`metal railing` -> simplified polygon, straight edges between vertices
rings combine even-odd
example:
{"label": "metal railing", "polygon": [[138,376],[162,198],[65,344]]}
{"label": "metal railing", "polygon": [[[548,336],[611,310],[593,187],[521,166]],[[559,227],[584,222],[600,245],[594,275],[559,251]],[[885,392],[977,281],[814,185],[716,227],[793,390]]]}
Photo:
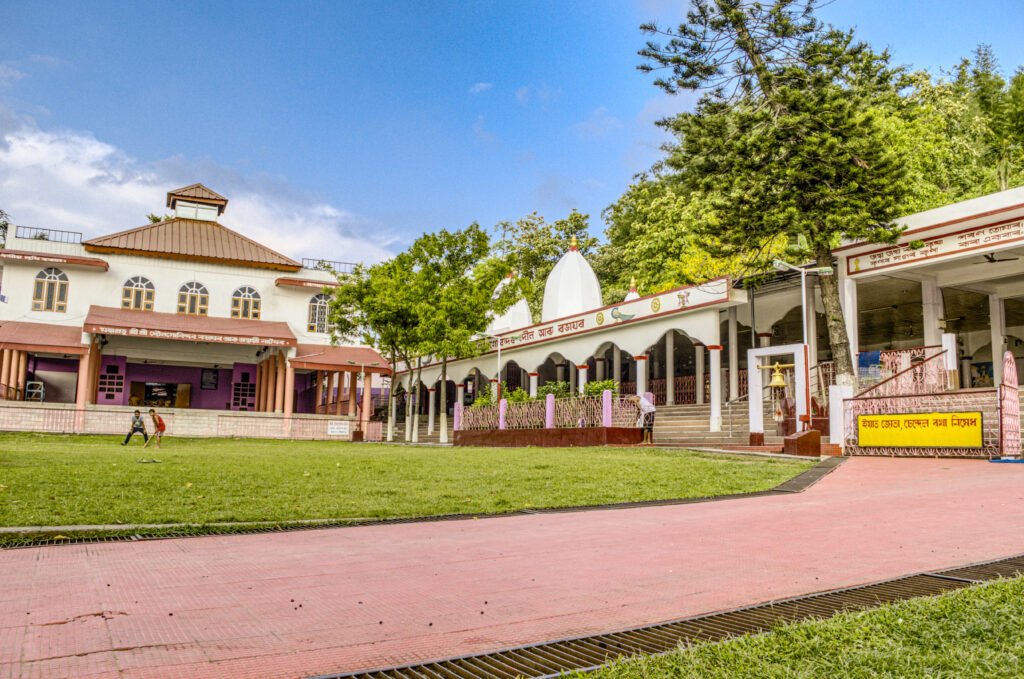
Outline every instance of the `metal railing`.
{"label": "metal railing", "polygon": [[313,258],[302,258],[302,264],[303,268],[314,270],[327,271],[344,274],[352,273],[357,264],[352,262],[347,262]]}
{"label": "metal railing", "polygon": [[53,242],[76,244],[81,243],[82,239],[82,233],[62,230],[22,226],[16,226],[15,237],[20,239],[41,240]]}

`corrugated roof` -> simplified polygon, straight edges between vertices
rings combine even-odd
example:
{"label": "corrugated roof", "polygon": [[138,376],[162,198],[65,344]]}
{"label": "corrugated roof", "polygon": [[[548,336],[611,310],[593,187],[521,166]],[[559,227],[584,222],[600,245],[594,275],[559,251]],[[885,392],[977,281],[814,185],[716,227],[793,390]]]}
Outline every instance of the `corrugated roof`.
{"label": "corrugated roof", "polygon": [[295,346],[296,340],[287,323],[266,321],[132,310],[92,305],[89,309],[83,328],[88,332],[146,338],[201,342],[214,342],[249,345]]}
{"label": "corrugated roof", "polygon": [[83,243],[86,250],[91,251],[202,261],[287,271],[298,271],[301,267],[300,263],[252,240],[216,222],[190,219],[173,218],[168,220],[88,240]]}

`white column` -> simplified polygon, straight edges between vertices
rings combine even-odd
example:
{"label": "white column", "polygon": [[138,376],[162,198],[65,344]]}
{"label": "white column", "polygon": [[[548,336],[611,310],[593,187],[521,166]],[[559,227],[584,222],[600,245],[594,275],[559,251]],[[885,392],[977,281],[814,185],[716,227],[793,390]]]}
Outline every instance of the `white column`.
{"label": "white column", "polygon": [[806,277],[806,309],[804,310],[807,332],[809,367],[812,368],[818,364],[817,325],[816,302],[816,287],[814,277]]}
{"label": "white column", "polygon": [[578,379],[578,393],[582,396],[585,392],[585,385],[587,384],[588,370],[588,364],[581,364],[576,366]]}
{"label": "white column", "polygon": [[605,358],[601,357],[595,358],[595,377],[596,381],[602,381],[606,379],[605,372]]}
{"label": "white column", "polygon": [[770,346],[771,344],[772,333],[768,332],[763,333],[757,333],[758,342],[758,346],[762,348]]}
{"label": "white column", "polygon": [[613,373],[612,378],[617,382],[621,382],[621,351],[617,346],[613,348]]}
{"label": "white column", "polygon": [[435,414],[436,388],[428,388],[428,412],[427,435],[433,434],[435,421]]}
{"label": "white column", "polygon": [[925,279],[921,283],[923,320],[924,330],[924,345],[929,346],[937,346],[941,344],[941,336],[943,331],[939,324],[944,315],[942,293],[935,279]]}
{"label": "white column", "polygon": [[722,396],[721,361],[722,345],[709,345],[708,347],[710,354],[710,403],[711,407],[710,411],[709,430],[712,432],[720,432],[722,427],[722,417],[721,400]]}
{"label": "white column", "polygon": [[531,372],[529,375],[529,393],[531,398],[537,398],[538,384],[539,377],[539,373],[535,372]]}
{"label": "white column", "polygon": [[674,394],[675,366],[674,345],[674,331],[670,330],[666,335],[665,341],[666,345],[665,351],[666,357],[666,405],[674,405]]}
{"label": "white column", "polygon": [[[841,306],[849,340],[853,363],[857,366],[857,355],[859,351],[857,300],[857,281],[848,277],[841,277],[840,284]],[[840,260],[840,271],[845,265],[845,260]]]}
{"label": "white column", "polygon": [[1005,301],[995,295],[989,295],[989,306],[992,354],[993,380],[995,387],[1001,385],[1003,377],[1003,355],[1006,349],[1004,340],[1006,335],[1005,326]]}
{"label": "white column", "polygon": [[576,394],[577,372],[576,365],[570,362],[567,369],[570,394]]}
{"label": "white column", "polygon": [[464,406],[465,398],[465,382],[460,383],[456,384],[456,403],[463,404]]}
{"label": "white column", "polygon": [[705,346],[700,343],[694,343],[695,355],[695,404],[704,404],[705,357]]}
{"label": "white column", "polygon": [[636,389],[637,395],[642,395],[648,391],[647,383],[648,373],[648,357],[645,355],[639,355],[634,357],[636,368]]}
{"label": "white column", "polygon": [[732,401],[739,398],[739,351],[738,330],[737,307],[730,307],[727,312],[729,353],[728,358],[729,380],[729,396],[728,400]]}

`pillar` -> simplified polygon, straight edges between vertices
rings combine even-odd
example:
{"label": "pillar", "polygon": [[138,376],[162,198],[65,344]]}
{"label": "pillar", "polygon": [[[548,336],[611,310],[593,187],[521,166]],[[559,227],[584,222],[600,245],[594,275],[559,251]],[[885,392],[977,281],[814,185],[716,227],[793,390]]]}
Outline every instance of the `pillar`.
{"label": "pillar", "polygon": [[960,362],[960,387],[964,389],[971,388],[971,372],[972,356],[964,356]]}
{"label": "pillar", "polygon": [[465,399],[465,382],[461,382],[456,385],[456,403],[464,405]]}
{"label": "pillar", "polygon": [[616,382],[620,382],[622,378],[621,351],[618,347],[613,347],[613,372],[612,377]]}
{"label": "pillar", "polygon": [[588,364],[580,364],[576,366],[578,381],[578,392],[580,396],[584,395],[587,382],[588,372]]}
{"label": "pillar", "polygon": [[279,413],[283,413],[284,409],[284,405],[286,374],[286,359],[281,352],[276,355],[276,371],[274,401],[274,412]]}
{"label": "pillar", "polygon": [[538,389],[539,373],[535,372],[529,372],[529,394],[531,398],[536,398]]}
{"label": "pillar", "polygon": [[25,389],[27,378],[27,352],[19,350],[16,377],[16,385],[17,391],[15,397],[18,400],[24,400]]}
{"label": "pillar", "polygon": [[675,379],[674,331],[670,330],[665,337],[666,388],[666,405],[673,405],[675,401],[674,391]]}
{"label": "pillar", "polygon": [[322,402],[322,385],[321,383],[322,371],[316,370],[314,373],[314,413],[320,413],[320,406]]}
{"label": "pillar", "polygon": [[600,358],[595,358],[595,381],[602,381],[606,379],[606,360],[602,357],[598,357]]}
{"label": "pillar", "polygon": [[636,363],[636,389],[637,395],[643,395],[648,391],[647,382],[648,374],[647,355],[643,355],[633,356]]}
{"label": "pillar", "polygon": [[[88,399],[88,389],[89,377],[91,374],[91,363],[92,353],[91,350],[89,352],[80,356],[76,389],[76,397],[75,404],[76,410],[81,411],[85,409]],[[8,350],[4,350],[5,355]]]}
{"label": "pillar", "polygon": [[436,404],[435,406],[436,398],[436,388],[432,387],[428,389],[428,411],[427,434],[431,435],[434,430]]}
{"label": "pillar", "polygon": [[290,418],[294,414],[295,376],[295,370],[290,361],[286,361],[283,394],[283,413],[286,418]]}
{"label": "pillar", "polygon": [[[396,401],[394,397],[393,388],[389,394],[389,409],[388,416],[387,439],[388,442],[393,442],[394,438],[394,428],[396,413]],[[394,377],[392,377],[392,387],[394,383]]]}
{"label": "pillar", "polygon": [[705,368],[705,347],[702,343],[694,342],[695,358],[695,404],[701,404],[705,403],[704,394]]}
{"label": "pillar", "polygon": [[856,279],[842,277],[840,281],[840,300],[850,345],[850,350],[855,371],[857,364],[857,355],[859,351],[858,314],[857,284]]}
{"label": "pillar", "polygon": [[577,391],[577,369],[575,363],[569,363],[567,367],[567,379],[569,383],[569,390],[570,394],[575,394]]}
{"label": "pillar", "polygon": [[[729,384],[729,395],[728,400],[731,401],[738,399],[740,395],[739,380],[739,351],[737,307],[730,307],[727,312],[728,354]],[[813,310],[813,303],[810,304]]]}
{"label": "pillar", "polygon": [[561,382],[566,381],[566,367],[564,363],[559,363],[555,365],[556,373],[556,381]]}
{"label": "pillar", "polygon": [[87,389],[87,402],[95,405],[97,396],[99,373],[101,366],[101,348],[97,339],[94,337],[90,344],[90,370]]}
{"label": "pillar", "polygon": [[808,368],[809,373],[818,363],[817,326],[816,301],[816,290],[814,277],[806,277],[806,307],[803,311],[807,330],[808,356],[809,361]]}
{"label": "pillar", "polygon": [[335,416],[341,416],[342,414],[343,403],[342,399],[343,375],[340,371],[336,371],[332,374],[334,375],[335,393],[336,393],[335,400]]}
{"label": "pillar", "polygon": [[[356,381],[356,377],[357,373],[353,372],[348,372],[348,384],[349,388],[348,395],[348,415],[355,418],[356,412],[357,388]],[[407,398],[408,400],[411,396],[407,391]],[[410,373],[410,381],[411,379],[411,371]]]}
{"label": "pillar", "polygon": [[710,432],[720,432],[722,427],[721,400],[722,395],[721,374],[721,361],[722,345],[708,345],[708,349],[710,353],[710,402],[711,408],[709,426]]}
{"label": "pillar", "polygon": [[1003,379],[1003,356],[1006,349],[1005,338],[1005,300],[990,294],[989,299],[989,307],[991,338],[993,374],[993,382],[996,387],[1001,386]]}
{"label": "pillar", "polygon": [[273,412],[274,408],[274,395],[276,392],[276,379],[277,375],[276,366],[276,358],[272,355],[264,361],[265,373],[266,373],[265,382],[264,412]]}
{"label": "pillar", "polygon": [[[11,377],[11,364],[14,350],[2,349],[2,363],[0,363],[0,398],[7,399],[10,393]],[[86,383],[89,383],[87,378]]]}
{"label": "pillar", "polygon": [[756,333],[758,340],[758,346],[762,348],[770,346],[771,344],[772,332],[764,332],[762,333]]}
{"label": "pillar", "polygon": [[924,345],[929,346],[940,346],[943,331],[941,325],[944,314],[944,307],[941,289],[934,279],[926,279],[921,282],[922,304],[922,311],[924,330]]}
{"label": "pillar", "polygon": [[360,418],[360,427],[364,434],[365,441],[365,435],[372,412],[372,374],[368,373],[364,373],[362,399],[362,412]]}
{"label": "pillar", "polygon": [[255,410],[258,412],[262,410],[262,398],[263,376],[262,362],[258,361],[256,365],[256,372],[255,381],[256,385],[255,394]]}

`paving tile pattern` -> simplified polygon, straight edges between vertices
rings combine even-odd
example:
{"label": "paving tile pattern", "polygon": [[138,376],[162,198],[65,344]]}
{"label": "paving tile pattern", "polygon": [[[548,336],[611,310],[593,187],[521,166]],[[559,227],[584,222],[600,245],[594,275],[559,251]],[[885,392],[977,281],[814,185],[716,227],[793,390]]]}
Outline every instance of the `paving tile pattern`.
{"label": "paving tile pattern", "polygon": [[0,679],[30,677],[296,677],[406,663],[612,630],[1024,552],[1024,465],[998,465],[966,460],[857,458],[843,465],[806,492],[699,504],[488,519],[154,541],[57,546],[0,551]]}

